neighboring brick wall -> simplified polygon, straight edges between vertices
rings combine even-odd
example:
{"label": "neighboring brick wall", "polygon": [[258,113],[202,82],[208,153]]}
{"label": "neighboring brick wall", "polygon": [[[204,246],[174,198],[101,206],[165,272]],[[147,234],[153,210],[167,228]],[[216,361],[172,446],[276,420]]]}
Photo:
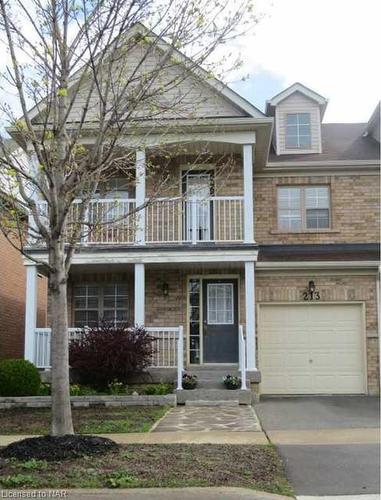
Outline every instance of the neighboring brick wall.
{"label": "neighboring brick wall", "polygon": [[334,275],[327,276],[310,274],[306,276],[278,276],[274,274],[265,276],[257,271],[256,296],[257,303],[266,302],[298,302],[302,300],[301,293],[306,287],[309,280],[313,279],[320,292],[322,302],[361,301],[365,302],[366,318],[366,330],[368,390],[371,395],[379,392],[378,343],[376,288],[376,276],[354,276]]}
{"label": "neighboring brick wall", "polygon": [[[380,231],[379,205],[380,201],[379,176],[374,175],[336,175],[338,176],[262,177],[255,177],[254,182],[255,204],[255,239],[260,244],[274,244],[349,243],[371,243],[379,241]],[[277,218],[277,185],[306,185],[308,184],[325,185],[331,185],[332,230],[315,233],[308,232],[294,233],[278,233]]]}
{"label": "neighboring brick wall", "polygon": [[[26,276],[25,268],[23,264],[21,254],[15,249],[10,244],[0,232],[0,341],[0,358],[18,358],[23,357],[24,353],[25,306],[25,298]],[[46,278],[38,277],[38,309],[37,326],[42,327],[46,325],[47,295],[46,282]]]}

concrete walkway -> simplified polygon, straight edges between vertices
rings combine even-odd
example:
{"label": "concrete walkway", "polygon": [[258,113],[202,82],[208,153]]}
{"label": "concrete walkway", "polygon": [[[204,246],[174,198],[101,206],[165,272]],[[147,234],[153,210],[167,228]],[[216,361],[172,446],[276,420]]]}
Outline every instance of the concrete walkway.
{"label": "concrete walkway", "polygon": [[78,500],[87,500],[90,498],[119,500],[123,499],[134,500],[201,500],[290,500],[290,497],[283,496],[250,490],[245,488],[227,487],[212,487],[208,488],[204,487],[190,487],[188,488],[153,488],[131,489],[118,489],[109,490],[105,489],[73,490],[67,490],[69,499]]}
{"label": "concrete walkway", "polygon": [[170,410],[153,428],[153,432],[209,432],[213,431],[232,432],[258,432],[262,431],[258,418],[252,406],[219,406],[215,407],[201,406],[178,406]]}

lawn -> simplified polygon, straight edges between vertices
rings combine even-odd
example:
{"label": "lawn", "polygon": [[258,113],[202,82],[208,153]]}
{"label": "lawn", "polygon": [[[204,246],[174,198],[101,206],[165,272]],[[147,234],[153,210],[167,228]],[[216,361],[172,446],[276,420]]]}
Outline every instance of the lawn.
{"label": "lawn", "polygon": [[[73,419],[75,432],[80,433],[115,433],[148,432],[154,423],[159,419],[167,412],[168,408],[161,406],[144,407],[140,406],[134,407],[121,407],[107,408],[103,407],[85,408],[73,408]],[[50,429],[51,410],[43,408],[39,409],[29,408],[16,408],[14,409],[4,410],[0,412],[0,434],[4,435],[15,434],[48,434]]]}
{"label": "lawn", "polygon": [[156,445],[132,444],[119,447],[118,451],[109,453],[101,457],[95,456],[61,462],[49,462],[37,460],[22,462],[6,459],[1,459],[0,478],[0,485],[5,488],[102,488],[169,487],[210,486],[229,486],[244,487],[291,496],[293,492],[287,480],[283,465],[274,447],[269,446],[186,444]]}

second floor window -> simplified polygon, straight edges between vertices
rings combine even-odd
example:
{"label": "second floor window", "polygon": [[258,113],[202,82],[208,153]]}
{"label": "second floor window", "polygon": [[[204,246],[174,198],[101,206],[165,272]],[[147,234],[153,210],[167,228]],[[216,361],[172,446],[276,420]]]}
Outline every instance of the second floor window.
{"label": "second floor window", "polygon": [[278,229],[285,231],[294,231],[326,229],[330,227],[330,194],[328,186],[301,186],[299,187],[278,187]]}
{"label": "second floor window", "polygon": [[310,113],[290,113],[286,115],[286,148],[291,149],[307,149],[311,148],[311,138]]}

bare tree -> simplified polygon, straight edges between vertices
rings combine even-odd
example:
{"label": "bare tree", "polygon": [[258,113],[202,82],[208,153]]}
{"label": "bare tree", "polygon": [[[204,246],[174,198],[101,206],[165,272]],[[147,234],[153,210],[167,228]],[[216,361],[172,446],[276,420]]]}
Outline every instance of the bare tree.
{"label": "bare tree", "polygon": [[[255,23],[249,0],[0,0],[1,41],[7,48],[8,64],[1,77],[3,87],[15,89],[22,117],[4,102],[1,107],[8,120],[8,131],[19,147],[9,147],[7,140],[1,139],[2,155],[1,162],[0,199],[3,203],[0,221],[1,229],[13,245],[31,258],[24,246],[32,238],[35,244],[44,244],[48,254],[48,261],[34,260],[44,268],[48,278],[52,324],[52,435],[73,434],[69,391],[67,296],[67,279],[73,256],[82,237],[104,221],[90,220],[87,215],[89,203],[96,191],[118,172],[133,180],[136,149],[144,148],[146,141],[153,132],[163,137],[176,132],[180,118],[197,118],[195,111],[202,102],[202,92],[197,92],[200,77],[205,80],[236,65],[236,60],[220,48]],[[164,145],[155,152],[162,158],[169,158],[174,153],[167,151]],[[165,174],[156,185],[157,194],[166,182]],[[29,214],[29,224],[23,224],[18,214]],[[157,172],[153,159],[147,169]],[[137,211],[144,209],[144,204],[133,209]],[[132,213],[123,213],[122,218],[130,217]],[[185,91],[184,81],[192,96]],[[126,136],[133,147],[126,145]]]}

